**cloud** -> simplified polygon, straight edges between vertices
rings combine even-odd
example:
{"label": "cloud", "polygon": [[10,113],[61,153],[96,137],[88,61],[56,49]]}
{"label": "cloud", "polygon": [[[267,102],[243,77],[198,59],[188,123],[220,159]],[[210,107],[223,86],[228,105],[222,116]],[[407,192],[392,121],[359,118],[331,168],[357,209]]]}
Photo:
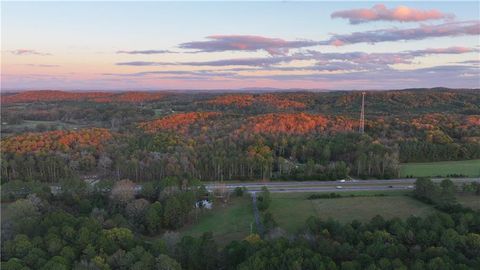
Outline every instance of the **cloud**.
{"label": "cloud", "polygon": [[457,46],[459,47],[438,48],[431,48],[423,50],[412,51],[410,52],[414,54],[417,55],[439,54],[460,54],[474,52],[478,52],[479,50],[474,48],[462,47]]}
{"label": "cloud", "polygon": [[361,88],[392,89],[398,89],[400,84],[402,88],[434,87],[438,86],[455,87],[480,88],[480,82],[478,79],[478,67],[460,65],[444,65],[410,70],[398,70],[394,69],[374,70],[361,71],[344,73],[321,73],[299,74],[252,75],[238,77],[241,79],[254,79],[258,80],[265,79],[276,81],[303,81],[330,82],[336,85],[350,85],[355,89]]}
{"label": "cloud", "polygon": [[410,22],[417,22],[430,20],[451,19],[455,16],[451,14],[446,14],[434,9],[430,10],[420,10],[404,6],[399,6],[390,10],[384,4],[378,4],[369,9],[354,9],[335,12],[331,14],[331,18],[339,18],[348,19],[351,24],[356,24],[365,23],[373,21],[387,21]]}
{"label": "cloud", "polygon": [[42,55],[40,56],[52,55],[49,53],[45,53],[39,52],[35,50],[27,49],[19,49],[15,50],[12,50],[9,52],[15,55]]}
{"label": "cloud", "polygon": [[167,50],[136,50],[128,51],[124,50],[120,50],[115,53],[120,54],[159,54],[174,53],[174,52]]}
{"label": "cloud", "polygon": [[[286,73],[271,74],[251,73],[224,75],[220,72],[211,70],[193,71],[150,71],[133,74],[102,74],[111,76],[92,77],[88,80],[76,78],[70,78],[66,75],[53,77],[45,74],[2,74],[2,82],[5,89],[33,89],[66,87],[72,89],[109,89],[113,90],[128,86],[129,89],[212,89],[211,86],[216,89],[228,89],[262,85],[270,87],[287,88],[318,88],[341,89],[391,89],[429,87],[442,86],[456,88],[480,88],[480,82],[478,78],[479,67],[464,65],[442,65],[432,67],[409,70],[400,70],[389,68],[378,70],[362,70],[351,72],[323,72],[319,69],[306,72],[292,74]],[[343,63],[338,63],[340,68]]]}
{"label": "cloud", "polygon": [[[214,52],[233,51],[265,51],[274,56],[286,56],[291,49],[297,49],[321,45],[340,46],[348,44],[363,43],[370,43],[372,44],[380,42],[408,40],[418,40],[437,37],[451,37],[480,34],[480,21],[476,20],[470,21],[455,21],[432,25],[421,25],[417,27],[404,29],[394,28],[374,30],[359,32],[354,32],[350,34],[334,34],[330,39],[321,41],[309,40],[296,40],[290,41],[278,38],[273,38],[249,35],[220,35],[208,36],[206,41],[194,41],[180,44],[179,47],[183,49],[194,49],[195,51],[186,53]],[[392,14],[411,14],[403,18],[406,20],[420,20],[423,11],[416,11],[416,13],[409,9],[410,13],[406,12],[402,13],[402,7],[395,8],[397,9],[390,10]],[[332,16],[341,16],[335,12]],[[430,14],[428,10],[425,14]],[[446,18],[449,16],[442,14]]]}
{"label": "cloud", "polygon": [[475,59],[477,60],[469,60],[458,62],[455,63],[462,64],[467,64],[476,65],[480,65],[480,59]]}
{"label": "cloud", "polygon": [[263,50],[272,55],[284,55],[288,53],[289,49],[307,47],[318,45],[318,42],[309,40],[289,41],[277,38],[271,38],[259,36],[247,35],[215,35],[206,37],[209,41],[198,41],[183,43],[179,45],[180,48],[187,49],[194,49],[200,52],[211,52],[234,51],[254,51]]}
{"label": "cloud", "polygon": [[400,29],[396,28],[384,29],[360,32],[355,32],[350,34],[340,35],[333,35],[329,40],[322,42],[322,44],[340,46],[348,44],[365,43],[372,43],[406,40],[418,40],[437,37],[450,37],[472,35],[480,35],[480,21],[476,20],[477,21],[464,21],[452,22],[436,25],[422,25],[416,28]]}
{"label": "cloud", "polygon": [[168,64],[169,63],[158,62],[140,61],[133,61],[131,62],[120,62],[115,64],[117,65],[134,66],[158,66],[166,64]]}
{"label": "cloud", "polygon": [[142,61],[122,62],[116,63],[116,65],[137,66],[153,66],[174,65],[197,66],[267,66],[284,62],[288,62],[292,61],[292,56],[277,56],[275,57],[269,57],[247,58],[242,58],[219,60],[208,61],[192,62],[154,62]]}
{"label": "cloud", "polygon": [[46,64],[26,64],[27,66],[38,67],[47,68],[56,67],[60,67],[60,65]]}
{"label": "cloud", "polygon": [[253,66],[257,67],[268,66],[275,64],[278,64],[284,62],[289,62],[297,56],[277,56],[275,57],[269,57],[247,58],[229,59],[212,61],[196,62],[188,62],[178,63],[178,64],[194,66]]}
{"label": "cloud", "polygon": [[150,71],[131,73],[105,73],[101,75],[112,76],[117,76],[136,77],[140,77],[152,75],[186,75],[202,77],[213,77],[217,76],[226,77],[235,75],[236,74],[232,72],[211,70],[188,71],[176,70],[172,71],[168,70],[163,70],[165,71]]}
{"label": "cloud", "polygon": [[[209,61],[189,62],[148,62],[138,61],[117,63],[117,65],[142,66],[165,66],[169,65],[182,66],[207,66],[222,67],[231,66],[258,67],[265,69],[279,64],[288,63],[295,61],[306,61],[310,60],[317,61],[319,65],[328,63],[333,66],[339,66],[339,63],[330,63],[333,61],[340,61],[349,62],[366,66],[380,65],[385,66],[396,64],[408,64],[412,62],[413,58],[423,56],[434,54],[460,54],[472,52],[478,52],[479,50],[475,48],[459,47],[450,47],[446,48],[431,48],[420,50],[386,53],[344,52],[346,53],[324,53],[313,50],[308,50],[302,53],[297,53],[290,55],[266,57],[246,58],[238,58]],[[298,70],[294,66],[291,70]],[[359,66],[356,67],[359,69],[364,69]]]}

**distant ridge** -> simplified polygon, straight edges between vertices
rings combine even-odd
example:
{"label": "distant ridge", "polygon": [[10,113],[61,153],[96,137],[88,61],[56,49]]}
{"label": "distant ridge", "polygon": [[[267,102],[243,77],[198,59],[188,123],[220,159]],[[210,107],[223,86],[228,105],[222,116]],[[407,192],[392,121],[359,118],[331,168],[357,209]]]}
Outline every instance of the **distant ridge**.
{"label": "distant ridge", "polygon": [[153,89],[139,89],[135,90],[131,89],[125,90],[96,90],[92,89],[88,90],[69,90],[51,89],[27,90],[13,89],[1,90],[0,94],[12,94],[24,92],[50,91],[54,91],[76,93],[115,93],[138,92],[153,92],[176,93],[203,93],[207,92],[218,93],[243,93],[280,92],[340,92],[363,91],[381,92],[384,91],[480,91],[480,88],[449,88],[438,86],[440,87],[424,88],[414,88],[392,89],[370,89],[366,88],[350,89],[315,89],[293,88],[282,88],[260,87],[252,87],[232,89],[159,89],[155,90]]}

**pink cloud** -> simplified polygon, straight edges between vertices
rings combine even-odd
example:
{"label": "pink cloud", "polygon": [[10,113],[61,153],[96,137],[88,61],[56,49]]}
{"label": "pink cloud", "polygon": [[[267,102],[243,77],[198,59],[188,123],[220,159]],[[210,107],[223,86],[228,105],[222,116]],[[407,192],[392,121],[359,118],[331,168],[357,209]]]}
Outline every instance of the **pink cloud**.
{"label": "pink cloud", "polygon": [[390,10],[384,4],[378,4],[369,9],[354,9],[334,12],[331,16],[333,18],[341,18],[348,19],[351,24],[355,24],[364,23],[372,21],[388,21],[411,22],[415,22],[431,20],[450,19],[455,16],[451,14],[446,14],[434,9],[430,10],[420,10],[404,6],[399,6]]}
{"label": "pink cloud", "polygon": [[391,28],[387,29],[382,29],[360,32],[354,32],[350,34],[338,35],[333,35],[329,40],[321,42],[322,44],[340,46],[349,44],[364,43],[370,43],[372,44],[380,42],[388,42],[404,40],[419,40],[438,37],[473,36],[478,36],[480,33],[480,21],[476,20],[471,21],[457,21],[444,23],[436,25],[421,25],[417,27],[406,29]]}

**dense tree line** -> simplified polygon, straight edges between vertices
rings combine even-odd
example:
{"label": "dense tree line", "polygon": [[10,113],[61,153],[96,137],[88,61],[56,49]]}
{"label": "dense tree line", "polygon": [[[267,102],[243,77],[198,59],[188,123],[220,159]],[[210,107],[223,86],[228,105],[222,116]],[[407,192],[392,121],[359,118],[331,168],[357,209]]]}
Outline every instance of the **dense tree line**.
{"label": "dense tree line", "polygon": [[[423,218],[413,216],[405,220],[397,219],[385,220],[380,215],[365,223],[355,221],[344,223],[312,217],[306,221],[305,227],[292,236],[276,229],[277,224],[267,210],[268,204],[263,208],[262,221],[266,230],[265,237],[253,234],[240,241],[233,241],[221,249],[209,232],[197,238],[187,236],[180,239],[178,233],[164,231],[177,228],[188,215],[182,216],[182,211],[193,211],[193,201],[206,195],[202,188],[191,188],[196,186],[192,180],[170,178],[166,186],[159,183],[146,188],[139,194],[135,192],[135,184],[127,180],[116,182],[107,192],[104,185],[92,190],[82,182],[73,180],[64,183],[60,194],[54,196],[48,192],[43,192],[20,199],[10,205],[8,221],[2,225],[2,269],[233,269],[464,269],[477,269],[480,265],[480,213],[464,207],[450,207],[456,203],[450,198],[454,189],[450,180],[436,184],[427,179],[418,179],[414,194],[417,198],[441,205],[440,210],[430,216]],[[264,190],[260,195],[264,203],[270,202],[268,190]],[[165,232],[162,237],[145,238],[160,231]]]}
{"label": "dense tree line", "polygon": [[[366,133],[362,135],[357,132],[360,94],[355,92],[243,94],[166,94],[141,102],[115,102],[94,102],[88,98],[75,101],[75,96],[65,94],[65,98],[55,101],[49,92],[43,101],[36,93],[30,103],[9,103],[2,105],[2,115],[7,123],[6,128],[21,129],[23,120],[42,120],[105,127],[115,136],[110,140],[102,141],[101,148],[77,147],[70,149],[47,148],[44,142],[35,138],[48,138],[47,134],[66,131],[45,131],[53,128],[42,122],[35,136],[12,135],[1,144],[15,146],[2,149],[2,182],[15,180],[26,181],[57,182],[64,177],[96,174],[102,177],[117,180],[127,178],[137,182],[160,180],[170,176],[182,177],[186,176],[204,180],[282,179],[303,180],[328,180],[343,179],[349,176],[364,178],[397,178],[399,162],[415,162],[472,159],[480,158],[480,128],[479,97],[474,91],[462,90],[434,89],[430,90],[412,90],[368,93]],[[81,133],[82,128],[73,133]]]}
{"label": "dense tree line", "polygon": [[420,162],[437,161],[460,160],[476,159],[480,158],[480,143],[467,143],[463,145],[459,144],[439,144],[423,141],[407,141],[400,143],[399,152],[402,161],[407,162]]}
{"label": "dense tree line", "polygon": [[372,138],[353,133],[330,136],[286,136],[274,138],[258,135],[240,140],[231,137],[223,138],[190,138],[170,132],[152,134],[141,134],[121,138],[117,138],[100,149],[85,148],[71,151],[67,153],[57,151],[19,154],[7,153],[2,156],[2,178],[4,182],[12,180],[55,182],[66,176],[96,173],[108,178],[117,179],[129,178],[137,182],[145,182],[162,179],[169,176],[181,176],[185,175],[203,180],[258,179],[293,179],[304,180],[308,179],[325,180],[343,179],[350,175],[386,178],[396,177],[398,173],[398,158],[395,150],[380,144],[371,144]]}

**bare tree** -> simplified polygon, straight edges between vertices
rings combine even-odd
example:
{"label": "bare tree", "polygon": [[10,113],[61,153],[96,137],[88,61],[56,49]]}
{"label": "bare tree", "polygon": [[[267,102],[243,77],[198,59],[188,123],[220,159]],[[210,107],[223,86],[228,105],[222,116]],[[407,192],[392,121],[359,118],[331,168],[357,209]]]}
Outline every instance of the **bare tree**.
{"label": "bare tree", "polygon": [[126,214],[129,219],[134,220],[140,220],[142,219],[144,215],[146,210],[150,203],[147,200],[143,199],[137,199],[128,203],[125,209]]}
{"label": "bare tree", "polygon": [[111,191],[110,198],[115,201],[122,204],[125,204],[134,199],[135,193],[135,184],[131,181],[127,179],[125,179],[115,183]]}

